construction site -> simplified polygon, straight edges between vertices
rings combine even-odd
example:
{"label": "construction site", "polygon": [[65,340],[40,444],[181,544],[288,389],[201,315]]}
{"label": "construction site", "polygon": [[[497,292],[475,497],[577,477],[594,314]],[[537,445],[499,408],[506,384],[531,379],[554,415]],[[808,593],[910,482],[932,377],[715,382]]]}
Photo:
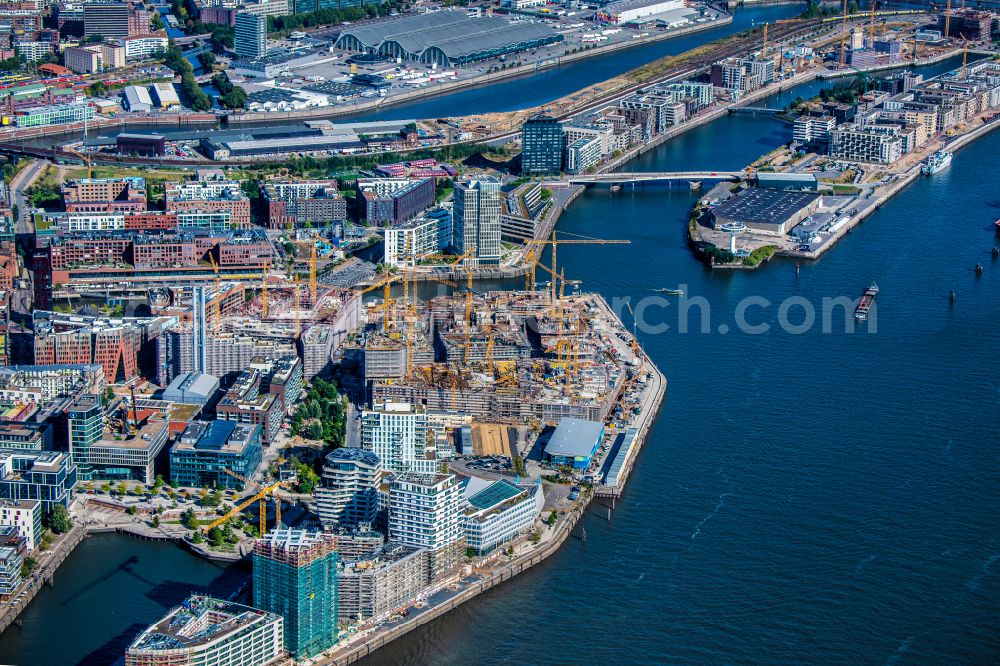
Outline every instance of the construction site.
{"label": "construction site", "polygon": [[359,374],[364,378],[370,403],[386,400],[424,405],[431,412],[468,414],[477,420],[514,424],[554,423],[565,416],[605,421],[633,373],[634,357],[618,351],[609,338],[618,322],[610,320],[598,296],[590,294],[565,295],[565,281],[547,290],[459,292],[421,302],[410,296],[383,300],[368,307],[368,324],[356,344],[345,349],[345,358],[353,351],[360,357]]}
{"label": "construction site", "polygon": [[[351,290],[317,284],[314,271],[307,285],[296,276],[292,280],[280,279],[266,272],[259,282],[227,282],[216,277],[214,285],[204,287],[204,316],[207,329],[204,336],[205,366],[200,370],[219,377],[244,369],[254,355],[276,356],[295,354],[302,356],[304,374],[309,379],[329,369],[332,355],[357,325],[360,300]],[[161,333],[158,349],[158,382],[164,385],[180,374],[195,371],[194,345],[197,299],[191,296],[200,288],[187,289],[161,289],[149,298],[151,309],[157,316],[173,316],[177,323]]]}

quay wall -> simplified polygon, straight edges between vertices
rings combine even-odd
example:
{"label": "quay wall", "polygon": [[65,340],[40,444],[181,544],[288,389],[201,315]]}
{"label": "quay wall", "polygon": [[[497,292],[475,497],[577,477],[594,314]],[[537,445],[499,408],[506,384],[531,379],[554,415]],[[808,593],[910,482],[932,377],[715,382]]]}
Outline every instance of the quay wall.
{"label": "quay wall", "polygon": [[44,584],[54,585],[54,574],[58,568],[76,547],[88,534],[86,529],[76,524],[72,529],[63,536],[55,545],[54,550],[43,556],[45,558],[22,586],[18,588],[17,595],[25,594],[23,598],[16,597],[11,601],[5,604],[0,612],[0,634],[16,621],[21,611],[27,607]]}
{"label": "quay wall", "polygon": [[[556,524],[556,535],[533,551],[516,558],[511,563],[447,601],[415,616],[388,631],[376,634],[326,658],[313,662],[318,666],[346,666],[365,658],[383,646],[442,616],[464,603],[512,578],[555,554],[567,539],[593,499],[601,496],[618,497],[621,493],[620,486],[615,494],[599,493],[590,494]],[[635,426],[639,432],[622,481],[623,487],[633,464],[664,401],[667,381],[665,377],[653,363],[647,354],[643,352],[644,364],[654,375],[658,383],[650,395],[653,403],[649,409],[643,410],[641,422]],[[597,295],[595,300],[612,316],[616,315],[602,296]]]}
{"label": "quay wall", "polygon": [[268,113],[250,113],[232,114],[228,116],[228,124],[232,126],[265,122],[270,123],[288,120],[330,118],[361,113],[437,95],[489,84],[503,80],[527,75],[580,60],[604,55],[652,43],[712,29],[732,23],[733,17],[729,14],[718,20],[669,31],[610,45],[551,58],[539,64],[533,63],[476,76],[465,80],[445,82],[436,86],[357,104],[350,107],[337,109],[323,108],[290,112]]}
{"label": "quay wall", "polygon": [[[921,164],[917,164],[905,172],[894,182],[883,191],[873,204],[859,211],[842,227],[815,251],[807,253],[789,253],[783,252],[775,253],[781,256],[790,256],[815,259],[831,248],[844,236],[893,197],[921,176]],[[969,143],[1000,127],[1000,113],[978,127],[963,134],[947,144],[945,148],[954,152]]]}

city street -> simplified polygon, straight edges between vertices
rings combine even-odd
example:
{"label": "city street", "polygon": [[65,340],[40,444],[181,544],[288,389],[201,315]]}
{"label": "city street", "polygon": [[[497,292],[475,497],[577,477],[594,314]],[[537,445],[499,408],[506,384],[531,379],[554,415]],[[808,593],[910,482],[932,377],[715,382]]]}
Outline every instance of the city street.
{"label": "city street", "polygon": [[11,180],[10,187],[13,197],[13,203],[18,207],[19,218],[15,220],[15,235],[32,234],[33,230],[29,212],[31,207],[26,198],[25,192],[43,172],[45,168],[49,163],[43,160],[31,159],[29,165],[25,167]]}

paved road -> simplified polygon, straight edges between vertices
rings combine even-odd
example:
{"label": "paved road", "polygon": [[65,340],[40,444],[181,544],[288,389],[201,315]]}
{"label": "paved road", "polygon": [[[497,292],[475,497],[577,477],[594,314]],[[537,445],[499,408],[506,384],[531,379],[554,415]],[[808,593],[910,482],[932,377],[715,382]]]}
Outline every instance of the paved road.
{"label": "paved road", "polygon": [[29,234],[33,232],[29,211],[30,207],[25,196],[25,192],[41,174],[49,163],[43,160],[32,159],[30,164],[19,172],[12,180],[10,186],[14,199],[14,204],[19,208],[19,219],[15,220],[15,234]]}

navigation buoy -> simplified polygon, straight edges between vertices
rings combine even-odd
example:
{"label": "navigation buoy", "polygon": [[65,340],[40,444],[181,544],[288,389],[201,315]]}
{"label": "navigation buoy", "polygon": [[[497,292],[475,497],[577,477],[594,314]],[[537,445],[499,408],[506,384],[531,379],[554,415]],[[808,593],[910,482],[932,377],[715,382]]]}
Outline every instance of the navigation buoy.
{"label": "navigation buoy", "polygon": [[949,294],[949,299],[950,303],[954,303],[956,298],[955,291],[951,290]]}

